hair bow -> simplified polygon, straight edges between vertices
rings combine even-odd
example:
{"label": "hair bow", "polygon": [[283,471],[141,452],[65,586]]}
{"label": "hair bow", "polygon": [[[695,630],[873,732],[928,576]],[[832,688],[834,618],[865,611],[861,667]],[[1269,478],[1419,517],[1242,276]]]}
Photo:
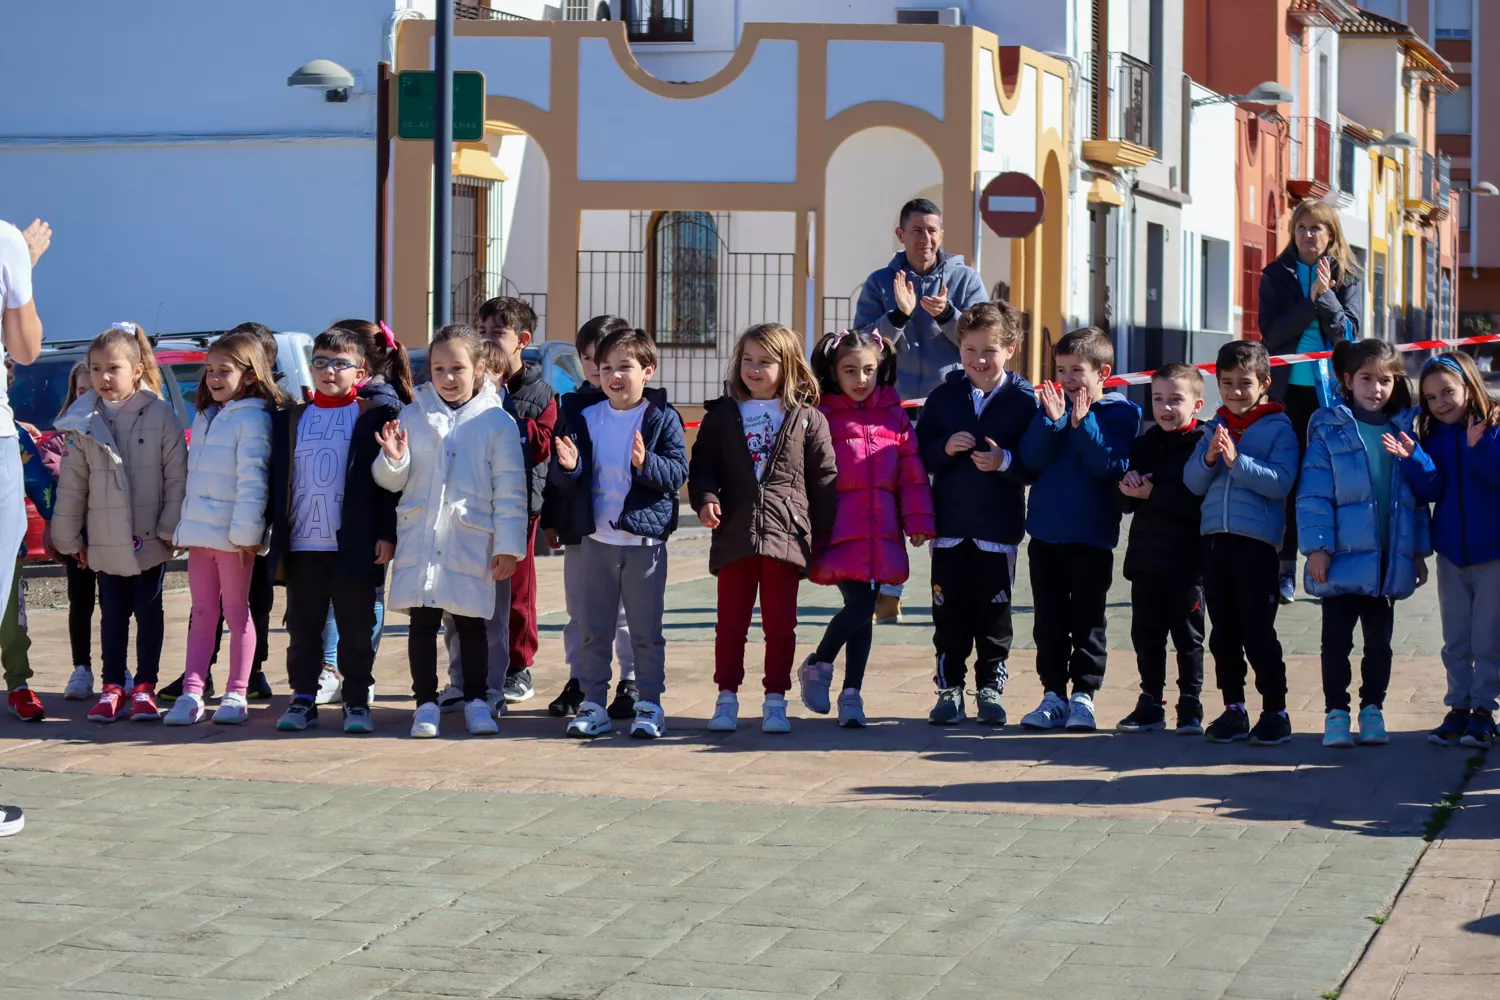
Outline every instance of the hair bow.
{"label": "hair bow", "polygon": [[126,333],[133,336],[139,332],[138,326],[132,322],[124,321],[111,323],[111,329]]}
{"label": "hair bow", "polygon": [[384,321],[379,321],[378,326],[385,338],[387,348],[394,351],[398,345],[396,338],[391,330]]}

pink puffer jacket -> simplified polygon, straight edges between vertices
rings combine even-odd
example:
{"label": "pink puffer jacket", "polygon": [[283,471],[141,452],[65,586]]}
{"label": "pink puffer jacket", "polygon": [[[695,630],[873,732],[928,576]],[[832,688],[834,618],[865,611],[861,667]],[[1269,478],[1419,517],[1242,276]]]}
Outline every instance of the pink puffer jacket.
{"label": "pink puffer jacket", "polygon": [[828,395],[820,407],[829,422],[838,469],[836,518],[832,532],[815,550],[810,580],[826,585],[848,580],[895,584],[904,582],[910,573],[904,535],[919,534],[931,536],[934,531],[933,507],[927,474],[919,454],[915,433],[894,388],[882,387],[863,403],[857,403],[842,394]]}

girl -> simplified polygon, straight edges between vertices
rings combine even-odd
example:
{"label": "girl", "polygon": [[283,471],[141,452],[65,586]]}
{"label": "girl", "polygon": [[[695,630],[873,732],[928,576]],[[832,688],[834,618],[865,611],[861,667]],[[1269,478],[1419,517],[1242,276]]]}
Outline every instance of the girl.
{"label": "girl", "polygon": [[845,649],[845,684],[839,699],[839,726],[857,728],[866,725],[860,690],[873,635],[873,616],[881,585],[902,584],[910,574],[904,534],[918,547],[934,534],[931,490],[913,429],[895,389],[897,351],[879,333],[848,331],[826,336],[814,350],[813,367],[824,395],[820,410],[828,420],[838,469],[836,512],[831,535],[815,549],[810,577],[815,583],[838,586],[845,605],[831,620],[817,649],[798,670],[802,702],[810,711],[827,715],[834,656]]}
{"label": "girl", "polygon": [[[1259,326],[1264,346],[1271,355],[1332,350],[1337,342],[1359,338],[1359,304],[1363,296],[1358,266],[1343,234],[1336,209],[1322,201],[1302,202],[1292,215],[1292,238],[1280,256],[1264,268],[1260,284]],[[1271,399],[1284,405],[1301,449],[1306,449],[1308,421],[1320,407],[1341,405],[1342,389],[1327,359],[1273,368]],[[1294,599],[1297,544],[1295,489],[1287,498],[1285,534],[1280,552],[1281,567],[1279,601],[1286,605]]]}
{"label": "girl", "polygon": [[1351,677],[1350,655],[1356,623],[1363,629],[1358,743],[1383,745],[1389,742],[1381,709],[1391,675],[1394,602],[1410,596],[1426,579],[1425,557],[1431,550],[1427,508],[1418,502],[1382,442],[1386,436],[1410,432],[1415,414],[1401,356],[1388,342],[1372,339],[1336,344],[1333,365],[1344,387],[1344,404],[1319,410],[1311,419],[1297,505],[1299,545],[1307,559],[1305,589],[1322,600],[1322,673],[1326,712],[1324,747],[1352,747],[1349,686]]}
{"label": "girl", "polygon": [[188,573],[192,602],[183,691],[164,721],[168,726],[198,723],[204,716],[204,683],[213,651],[220,610],[229,629],[230,672],[224,695],[212,719],[216,724],[239,725],[248,719],[246,691],[257,644],[248,606],[254,563],[265,539],[271,436],[270,408],[280,405],[282,394],[275,384],[258,339],[249,334],[231,334],[215,342],[207,352],[204,375],[199,387],[185,498],[173,545],[188,549]]}
{"label": "girl", "polygon": [[1500,408],[1489,395],[1476,365],[1468,355],[1455,352],[1438,354],[1424,364],[1421,374],[1417,441],[1405,433],[1385,436],[1386,449],[1401,459],[1401,471],[1419,502],[1433,503],[1432,546],[1437,552],[1437,578],[1444,639],[1442,654],[1448,677],[1448,689],[1444,701],[1451,711],[1428,738],[1437,745],[1488,748],[1494,742],[1496,701],[1500,693],[1500,527],[1494,513],[1500,506]]}
{"label": "girl", "polygon": [[428,361],[432,380],[418,389],[406,421],[389,421],[377,435],[382,451],[371,468],[377,485],[399,494],[397,544],[388,597],[393,607],[411,609],[407,644],[416,705],[411,732],[414,738],[437,737],[439,729],[436,641],[444,613],[451,614],[461,644],[466,722],[471,735],[493,734],[499,731],[487,700],[488,650],[486,619],[494,610],[494,580],[508,580],[526,551],[526,479],[518,428],[483,373],[478,334],[465,325],[442,327],[432,342]]}
{"label": "girl", "polygon": [[[80,397],[55,424],[70,437],[62,464],[52,526],[54,547],[98,573],[103,683],[100,699],[87,718],[109,724],[127,715],[137,721],[160,720],[155,690],[164,629],[162,582],[185,492],[188,457],[183,430],[172,406],[161,395],[161,380],[150,342],[134,323],[117,323],[95,338],[87,352],[93,389]],[[126,705],[126,653],[132,615],[137,627],[137,672]]]}
{"label": "girl", "polygon": [[718,580],[719,619],[716,626],[715,679],[720,692],[709,730],[728,733],[737,727],[739,687],[744,678],[744,650],[752,612],[759,591],[765,642],[763,732],[788,733],[785,693],[790,687],[796,637],[798,583],[810,564],[813,539],[823,537],[832,526],[837,502],[835,457],[826,418],[817,408],[820,395],[797,333],[772,322],[750,328],[737,340],[728,374],[726,396],[709,402],[692,451],[689,479],[690,501],[702,524],[713,530],[709,563]]}

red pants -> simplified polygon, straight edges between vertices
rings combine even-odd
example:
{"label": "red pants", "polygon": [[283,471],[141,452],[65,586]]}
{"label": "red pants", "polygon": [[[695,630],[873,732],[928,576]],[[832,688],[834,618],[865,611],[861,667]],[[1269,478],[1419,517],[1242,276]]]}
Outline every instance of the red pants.
{"label": "red pants", "polygon": [[800,571],[790,564],[762,556],[752,556],[721,568],[717,575],[718,611],[715,646],[715,681],[720,691],[737,692],[745,676],[745,647],[758,589],[765,642],[764,688],[767,694],[784,694],[789,690],[796,645],[797,601]]}
{"label": "red pants", "polygon": [[508,638],[509,644],[509,674],[532,667],[539,644],[536,607],[536,578],[535,545],[538,523],[538,517],[531,517],[528,522],[526,558],[520,561],[510,581],[510,608]]}

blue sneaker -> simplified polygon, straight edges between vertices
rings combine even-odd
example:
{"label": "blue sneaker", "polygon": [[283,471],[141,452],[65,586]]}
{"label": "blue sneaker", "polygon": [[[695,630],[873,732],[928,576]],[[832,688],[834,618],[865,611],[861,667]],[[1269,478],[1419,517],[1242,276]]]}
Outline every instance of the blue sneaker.
{"label": "blue sneaker", "polygon": [[277,729],[281,731],[302,731],[318,725],[318,715],[317,708],[312,699],[303,696],[295,697],[277,724]]}
{"label": "blue sneaker", "polygon": [[953,725],[965,720],[964,691],[962,686],[939,689],[937,700],[929,715],[929,723],[933,725]]}
{"label": "blue sneaker", "polygon": [[1387,745],[1390,741],[1383,717],[1382,709],[1371,704],[1361,709],[1358,716],[1358,725],[1359,731],[1358,742],[1362,745]]}
{"label": "blue sneaker", "polygon": [[816,661],[812,655],[798,668],[799,694],[804,707],[815,714],[829,714],[831,709],[830,692],[834,669],[832,664]]}
{"label": "blue sneaker", "polygon": [[1467,730],[1470,717],[1469,710],[1454,708],[1449,711],[1440,725],[1429,733],[1429,742],[1441,746],[1456,746]]}
{"label": "blue sneaker", "polygon": [[1351,748],[1356,744],[1351,729],[1351,716],[1349,711],[1335,709],[1328,712],[1325,719],[1325,733],[1322,743],[1323,747],[1334,748]]}
{"label": "blue sneaker", "polygon": [[1295,592],[1295,571],[1287,571],[1280,574],[1278,600],[1281,605],[1289,605],[1294,602]]}
{"label": "blue sneaker", "polygon": [[1492,713],[1483,709],[1473,709],[1470,714],[1467,727],[1459,742],[1464,747],[1480,749],[1489,749],[1493,744],[1495,725]]}

